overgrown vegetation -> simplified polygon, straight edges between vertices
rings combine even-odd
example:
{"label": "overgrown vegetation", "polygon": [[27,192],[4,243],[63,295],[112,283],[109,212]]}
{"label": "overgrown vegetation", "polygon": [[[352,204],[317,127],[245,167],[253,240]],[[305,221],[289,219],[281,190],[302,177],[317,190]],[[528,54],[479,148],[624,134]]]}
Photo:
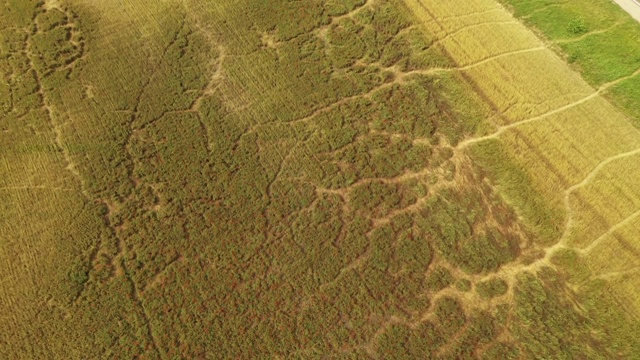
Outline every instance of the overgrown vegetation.
{"label": "overgrown vegetation", "polygon": [[490,298],[497,297],[503,295],[507,292],[508,288],[508,284],[504,280],[497,278],[493,278],[482,282],[479,282],[476,286],[476,290],[481,297],[486,298]]}
{"label": "overgrown vegetation", "polygon": [[[390,1],[198,1],[114,4],[81,0],[48,2],[11,0],[0,6],[0,157],[0,227],[4,240],[0,255],[0,326],[18,330],[0,333],[0,357],[5,358],[366,358],[508,358],[546,356],[558,351],[579,355],[632,353],[636,345],[605,347],[615,337],[604,335],[590,352],[564,345],[575,339],[593,341],[592,329],[606,328],[608,319],[597,320],[601,307],[573,308],[570,282],[577,278],[553,273],[504,277],[498,274],[520,264],[521,257],[560,234],[558,218],[536,194],[515,205],[525,217],[524,223],[493,187],[498,181],[507,195],[531,191],[525,173],[489,142],[467,151],[459,144],[490,129],[496,111],[456,67],[434,33],[421,26],[402,3]],[[577,301],[594,301],[602,288],[592,285]],[[561,339],[559,323],[569,323],[573,339]],[[549,344],[535,339],[549,328]],[[568,254],[553,261],[579,261]],[[507,177],[487,178],[486,169]],[[506,178],[522,181],[509,187]]]}

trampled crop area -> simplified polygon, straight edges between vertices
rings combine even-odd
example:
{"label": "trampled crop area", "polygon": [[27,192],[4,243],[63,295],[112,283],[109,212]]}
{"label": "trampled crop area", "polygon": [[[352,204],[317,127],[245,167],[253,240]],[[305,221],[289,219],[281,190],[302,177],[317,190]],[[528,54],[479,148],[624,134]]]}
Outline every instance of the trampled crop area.
{"label": "trampled crop area", "polygon": [[494,0],[451,1],[319,0],[300,2],[241,0],[143,2],[130,0],[99,2],[84,0],[33,1],[11,0],[0,6],[0,257],[0,327],[16,331],[0,331],[0,358],[103,358],[171,359],[176,358],[446,358],[625,358],[640,351],[636,263],[640,194],[634,185],[640,137],[631,120],[601,96],[628,78],[612,77],[595,85],[585,81],[540,39]]}

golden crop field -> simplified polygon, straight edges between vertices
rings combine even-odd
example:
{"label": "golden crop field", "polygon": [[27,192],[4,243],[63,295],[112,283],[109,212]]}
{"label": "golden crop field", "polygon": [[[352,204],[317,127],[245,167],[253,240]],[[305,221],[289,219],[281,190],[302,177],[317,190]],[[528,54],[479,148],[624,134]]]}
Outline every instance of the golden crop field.
{"label": "golden crop field", "polygon": [[301,2],[273,0],[170,0],[154,2],[135,0],[9,0],[0,5],[0,329],[1,359],[320,359],[331,358],[366,359],[426,358],[449,359],[628,358],[640,352],[640,331],[636,243],[640,196],[634,186],[640,134],[628,118],[601,96],[628,78],[611,79],[595,89],[495,0],[448,1],[422,0],[312,0]]}
{"label": "golden crop field", "polygon": [[[613,295],[635,319],[640,310],[640,292],[632,290],[640,280],[636,272],[639,232],[632,229],[638,215],[637,160],[640,153],[640,133],[632,124],[634,120],[628,118],[602,98],[601,93],[636,74],[619,77],[592,89],[540,40],[522,41],[535,37],[526,27],[512,18],[507,11],[494,1],[466,1],[432,4],[428,1],[414,1],[410,6],[425,23],[448,36],[442,46],[485,96],[503,115],[497,132],[486,137],[467,140],[470,144],[485,148],[484,141],[498,139],[507,156],[526,172],[533,186],[558,217],[563,212],[564,220],[556,222],[558,229],[555,239],[549,242],[544,264],[558,254],[566,257],[565,248],[576,252],[597,278],[609,278]],[[515,204],[522,204],[526,209],[529,200],[516,188],[505,195]],[[479,43],[479,39],[505,39],[497,43]],[[500,164],[493,164],[497,172],[501,171]],[[481,149],[482,156],[487,157],[487,152]]]}

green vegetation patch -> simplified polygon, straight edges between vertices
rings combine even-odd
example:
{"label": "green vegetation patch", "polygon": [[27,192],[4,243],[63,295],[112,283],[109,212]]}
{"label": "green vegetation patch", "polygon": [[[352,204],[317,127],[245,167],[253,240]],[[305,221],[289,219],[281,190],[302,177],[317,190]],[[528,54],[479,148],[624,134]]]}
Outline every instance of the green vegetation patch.
{"label": "green vegetation patch", "polygon": [[636,127],[640,127],[640,77],[636,76],[620,82],[609,89],[607,91],[613,103],[622,109],[624,109],[631,118],[632,122]]}
{"label": "green vegetation patch", "polygon": [[480,282],[476,285],[476,290],[479,295],[484,298],[492,298],[497,297],[503,295],[507,292],[508,288],[508,284],[502,279],[498,278],[493,278],[488,280]]}
{"label": "green vegetation patch", "polygon": [[461,291],[466,292],[470,291],[472,288],[472,284],[470,280],[466,279],[459,279],[455,284],[456,288]]}
{"label": "green vegetation patch", "polygon": [[425,280],[425,287],[431,291],[436,292],[441,290],[447,287],[453,283],[454,278],[448,270],[442,267],[437,267],[430,271]]}
{"label": "green vegetation patch", "polygon": [[[560,51],[578,70],[588,82],[596,88],[633,74],[640,68],[640,44],[637,40],[640,36],[640,24],[612,1],[598,0],[559,1],[507,0],[501,0],[512,8],[516,16],[522,19],[528,24],[538,29],[552,42],[556,43]],[[639,117],[636,104],[640,101],[640,93],[626,81],[607,91],[607,95],[629,115],[634,119],[634,124],[638,125]],[[636,75],[631,82],[636,81]]]}

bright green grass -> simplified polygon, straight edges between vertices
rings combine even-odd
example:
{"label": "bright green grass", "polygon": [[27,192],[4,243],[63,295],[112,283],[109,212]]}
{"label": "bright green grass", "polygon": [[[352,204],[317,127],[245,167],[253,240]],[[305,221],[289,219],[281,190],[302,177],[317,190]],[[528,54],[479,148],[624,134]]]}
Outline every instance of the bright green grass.
{"label": "bright green grass", "polygon": [[[596,88],[625,77],[630,76],[640,68],[640,24],[612,1],[600,0],[560,1],[500,0],[512,8],[516,16],[539,31],[552,42],[557,42],[560,51],[578,70],[588,82]],[[631,85],[637,81],[637,75],[633,79],[618,83],[606,90],[606,95],[632,118],[635,125],[640,127],[640,118],[637,105],[640,100],[640,92],[637,86]],[[576,27],[576,22],[581,25]]]}
{"label": "bright green grass", "polygon": [[637,76],[623,81],[609,90],[609,93],[613,102],[628,113],[634,121],[635,126],[640,126],[640,100],[640,77]]}

